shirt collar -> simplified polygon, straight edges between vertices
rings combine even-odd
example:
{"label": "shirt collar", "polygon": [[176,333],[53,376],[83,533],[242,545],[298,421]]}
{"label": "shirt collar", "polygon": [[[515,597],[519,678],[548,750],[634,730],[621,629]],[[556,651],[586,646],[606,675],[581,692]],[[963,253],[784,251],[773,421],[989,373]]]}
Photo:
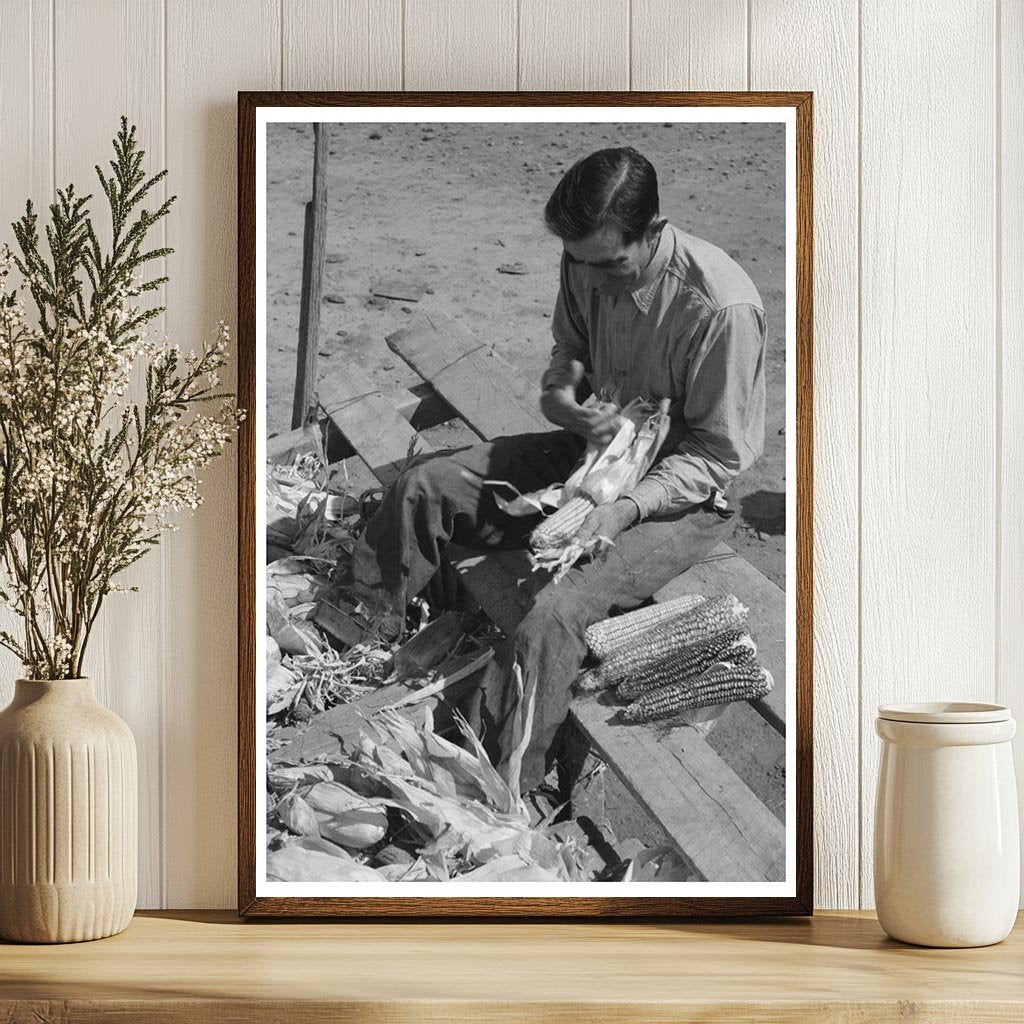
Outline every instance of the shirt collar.
{"label": "shirt collar", "polygon": [[664,276],[674,251],[674,242],[670,226],[666,223],[662,229],[654,255],[630,293],[636,305],[643,314],[649,313],[652,303]]}

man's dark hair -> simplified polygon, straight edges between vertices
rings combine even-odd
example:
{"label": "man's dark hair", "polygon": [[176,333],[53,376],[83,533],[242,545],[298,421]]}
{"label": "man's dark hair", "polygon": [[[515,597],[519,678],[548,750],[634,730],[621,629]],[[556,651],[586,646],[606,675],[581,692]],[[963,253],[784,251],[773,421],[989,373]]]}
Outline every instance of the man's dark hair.
{"label": "man's dark hair", "polygon": [[632,243],[639,239],[659,212],[659,197],[656,171],[650,162],[632,147],[599,150],[576,162],[559,181],[545,207],[545,220],[549,229],[563,240],[577,241],[587,237],[605,225],[615,225],[621,230],[625,242]]}

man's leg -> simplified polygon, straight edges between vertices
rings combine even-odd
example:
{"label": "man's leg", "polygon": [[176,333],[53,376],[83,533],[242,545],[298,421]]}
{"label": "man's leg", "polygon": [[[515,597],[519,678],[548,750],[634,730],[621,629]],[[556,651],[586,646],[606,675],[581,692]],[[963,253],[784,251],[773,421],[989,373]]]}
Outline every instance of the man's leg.
{"label": "man's leg", "polygon": [[496,548],[524,546],[537,517],[512,517],[498,510],[491,486],[484,486],[483,480],[504,480],[526,493],[566,479],[583,449],[583,441],[564,430],[499,438],[492,442],[418,459],[402,472],[367,525],[353,552],[352,571],[356,593],[370,603],[403,615],[406,604],[423,589],[438,568],[442,546],[453,539],[463,544]]}
{"label": "man's leg", "polygon": [[490,750],[498,746],[505,759],[518,739],[521,716],[508,672],[512,655],[522,668],[525,682],[536,681],[536,700],[530,741],[522,765],[521,786],[524,791],[538,785],[553,763],[557,732],[566,718],[573,684],[586,653],[584,629],[612,613],[632,610],[682,572],[707,555],[734,527],[735,510],[719,513],[707,503],[674,516],[646,520],[618,536],[615,547],[599,559],[573,568],[560,583],[549,583],[537,595],[530,611],[521,623],[503,660],[488,673],[474,710],[477,723],[491,729]]}

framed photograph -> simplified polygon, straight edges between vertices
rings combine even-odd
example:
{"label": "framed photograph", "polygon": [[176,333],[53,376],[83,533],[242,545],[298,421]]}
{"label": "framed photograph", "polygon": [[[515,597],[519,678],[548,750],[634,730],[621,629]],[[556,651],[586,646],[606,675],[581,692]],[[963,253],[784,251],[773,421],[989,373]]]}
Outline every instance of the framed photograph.
{"label": "framed photograph", "polygon": [[637,916],[812,914],[812,99],[810,93],[273,93],[239,93],[239,402],[246,410],[239,464],[239,908],[242,915]]}

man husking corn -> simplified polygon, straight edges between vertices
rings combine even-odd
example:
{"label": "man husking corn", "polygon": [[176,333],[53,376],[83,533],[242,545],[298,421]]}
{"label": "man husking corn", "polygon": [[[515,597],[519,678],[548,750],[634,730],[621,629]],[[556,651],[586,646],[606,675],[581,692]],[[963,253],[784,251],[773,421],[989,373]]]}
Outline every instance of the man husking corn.
{"label": "man husking corn", "polygon": [[[657,173],[646,157],[629,147],[597,151],[573,165],[556,186],[545,208],[546,225],[563,243],[550,364],[542,379],[541,411],[559,430],[504,438],[413,462],[391,488],[357,544],[353,559],[354,591],[368,603],[402,616],[407,604],[428,582],[440,565],[440,549],[450,540],[470,547],[514,548],[533,543],[535,563],[555,570],[475,696],[471,717],[496,757],[507,757],[513,746],[518,697],[512,682],[513,658],[536,697],[531,737],[521,768],[523,790],[539,785],[556,756],[573,685],[586,653],[584,630],[610,614],[631,610],[711,551],[731,530],[735,512],[728,504],[730,482],[761,455],[764,439],[766,333],[763,303],[747,274],[719,248],[677,229],[660,216]],[[537,510],[559,509],[546,521]]]}

